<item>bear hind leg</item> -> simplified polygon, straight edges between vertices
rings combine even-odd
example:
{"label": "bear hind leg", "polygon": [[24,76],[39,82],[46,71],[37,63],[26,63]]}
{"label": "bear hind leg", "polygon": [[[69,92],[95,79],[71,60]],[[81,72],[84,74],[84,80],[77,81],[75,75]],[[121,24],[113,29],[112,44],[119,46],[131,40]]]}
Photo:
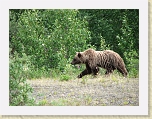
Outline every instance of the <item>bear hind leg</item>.
{"label": "bear hind leg", "polygon": [[118,67],[119,68],[117,68],[120,73],[125,77],[127,77],[127,73],[126,69]]}
{"label": "bear hind leg", "polygon": [[109,75],[113,73],[113,72],[116,68],[113,66],[109,66],[106,70],[105,75]]}
{"label": "bear hind leg", "polygon": [[99,69],[100,71],[99,67],[96,66],[92,71],[93,73],[93,75],[98,75]]}
{"label": "bear hind leg", "polygon": [[112,71],[114,70],[109,69],[111,70],[107,69],[109,70],[106,70],[105,75],[109,75],[114,72]]}

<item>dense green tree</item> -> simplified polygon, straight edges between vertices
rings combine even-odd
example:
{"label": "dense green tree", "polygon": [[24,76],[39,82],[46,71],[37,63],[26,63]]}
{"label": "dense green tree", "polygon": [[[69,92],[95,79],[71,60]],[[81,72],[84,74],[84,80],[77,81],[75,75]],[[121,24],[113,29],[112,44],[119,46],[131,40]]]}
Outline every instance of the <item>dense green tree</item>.
{"label": "dense green tree", "polygon": [[[83,18],[88,21],[89,27],[89,29],[91,33],[91,44],[96,46],[97,51],[98,50],[102,50],[105,49],[105,46],[108,47],[108,48],[117,52],[122,56],[125,61],[125,62],[129,71],[132,68],[128,65],[132,62],[130,59],[137,59],[138,61],[139,51],[139,10],[133,9],[125,10],[127,9],[114,9],[116,10],[110,9],[106,9],[102,10],[98,9],[97,10],[93,10],[87,9],[89,10],[79,10],[80,12],[78,16],[81,18]],[[105,44],[105,45],[104,45],[103,42],[105,42]],[[138,63],[137,61],[137,63],[136,66]]]}
{"label": "dense green tree", "polygon": [[23,52],[26,54],[31,56],[32,62],[34,66],[38,68],[45,67],[46,69],[51,68],[59,68],[64,67],[66,63],[71,60],[76,51],[82,51],[91,46],[95,47],[98,50],[110,49],[115,51],[119,53],[124,59],[127,66],[131,63],[131,59],[138,59],[139,53],[139,10],[133,9],[114,9],[116,10],[111,9],[107,9],[101,10],[103,9],[91,10],[70,10],[65,10],[10,10],[10,48],[12,48],[12,52],[17,51],[21,57]]}
{"label": "dense green tree", "polygon": [[[59,67],[57,66],[63,67],[75,52],[76,51],[81,51],[87,48],[87,42],[90,38],[90,33],[88,29],[87,28],[87,23],[84,19],[80,21],[76,16],[79,10],[25,10],[21,13],[17,19],[15,17],[13,20],[12,16],[15,16],[18,12],[18,10],[16,14],[15,12],[10,10],[10,43],[10,47],[14,50],[21,54],[23,52],[27,54],[28,55],[32,56],[33,61],[32,61],[35,66],[40,67],[53,68]],[[14,30],[17,31],[13,34]],[[13,29],[13,25],[15,25],[15,28],[14,27]]]}
{"label": "dense green tree", "polygon": [[[16,51],[21,58],[23,53],[30,57],[30,59],[32,66],[38,69],[47,69],[53,68],[58,69],[63,71],[66,66],[71,60],[75,53],[76,52],[85,50],[89,47],[93,47],[97,50],[111,49],[117,52],[122,56],[125,61],[128,70],[132,70],[132,66],[138,69],[139,49],[139,10],[133,9],[114,9],[103,9],[71,10],[66,9],[64,10],[55,9],[57,10],[47,10],[43,9],[39,10],[34,9],[26,10],[16,10],[12,9],[14,10],[10,10],[10,22],[9,37],[11,52],[11,56]],[[133,60],[135,62],[132,64]]]}

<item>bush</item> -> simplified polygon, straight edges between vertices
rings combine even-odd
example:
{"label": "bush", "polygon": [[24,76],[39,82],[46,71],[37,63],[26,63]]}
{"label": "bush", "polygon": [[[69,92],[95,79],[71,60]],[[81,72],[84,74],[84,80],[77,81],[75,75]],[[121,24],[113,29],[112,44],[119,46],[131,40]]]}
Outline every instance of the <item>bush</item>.
{"label": "bush", "polygon": [[34,104],[34,99],[30,98],[29,97],[30,93],[32,93],[32,89],[28,83],[26,82],[26,78],[27,78],[25,74],[24,76],[24,70],[26,70],[25,68],[25,64],[26,60],[28,62],[26,58],[27,58],[24,54],[22,58],[21,58],[17,55],[19,54],[15,52],[14,56],[13,58],[10,54],[9,69],[9,105],[12,106],[17,106],[28,105],[32,105],[33,102]]}
{"label": "bush", "polygon": [[127,69],[129,73],[129,77],[138,77],[139,75],[139,60],[138,53],[135,52],[137,51],[133,51],[129,52],[125,52],[124,55],[126,57],[127,65]]}

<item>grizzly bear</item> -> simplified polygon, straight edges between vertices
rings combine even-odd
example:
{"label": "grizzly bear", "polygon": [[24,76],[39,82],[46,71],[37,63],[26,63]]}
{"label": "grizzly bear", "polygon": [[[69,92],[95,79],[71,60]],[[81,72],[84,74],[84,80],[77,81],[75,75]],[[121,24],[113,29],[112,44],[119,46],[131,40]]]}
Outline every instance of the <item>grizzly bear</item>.
{"label": "grizzly bear", "polygon": [[96,75],[97,75],[99,71],[99,67],[106,69],[106,73],[105,73],[106,75],[111,74],[116,68],[125,78],[127,75],[127,71],[125,67],[124,61],[123,60],[118,53],[115,52],[111,50],[97,51],[94,50],[89,48],[90,49],[83,51],[85,52],[77,52],[72,62],[70,63],[73,65],[77,64],[81,64],[82,63],[86,65],[86,69],[79,74],[81,75],[78,75],[78,78],[81,78],[85,75],[93,73],[91,74]]}

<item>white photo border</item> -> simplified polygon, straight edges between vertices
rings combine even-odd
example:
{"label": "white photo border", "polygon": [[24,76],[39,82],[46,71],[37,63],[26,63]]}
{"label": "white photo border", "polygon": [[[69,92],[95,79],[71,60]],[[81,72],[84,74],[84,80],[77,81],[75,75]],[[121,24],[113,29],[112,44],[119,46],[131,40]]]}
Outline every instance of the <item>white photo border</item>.
{"label": "white photo border", "polygon": [[[1,72],[0,87],[0,115],[148,115],[148,1],[144,0],[5,0],[0,2],[0,37],[1,41],[0,46],[0,53],[2,57],[0,59],[0,67]],[[139,9],[139,106],[9,106],[9,9]]]}

